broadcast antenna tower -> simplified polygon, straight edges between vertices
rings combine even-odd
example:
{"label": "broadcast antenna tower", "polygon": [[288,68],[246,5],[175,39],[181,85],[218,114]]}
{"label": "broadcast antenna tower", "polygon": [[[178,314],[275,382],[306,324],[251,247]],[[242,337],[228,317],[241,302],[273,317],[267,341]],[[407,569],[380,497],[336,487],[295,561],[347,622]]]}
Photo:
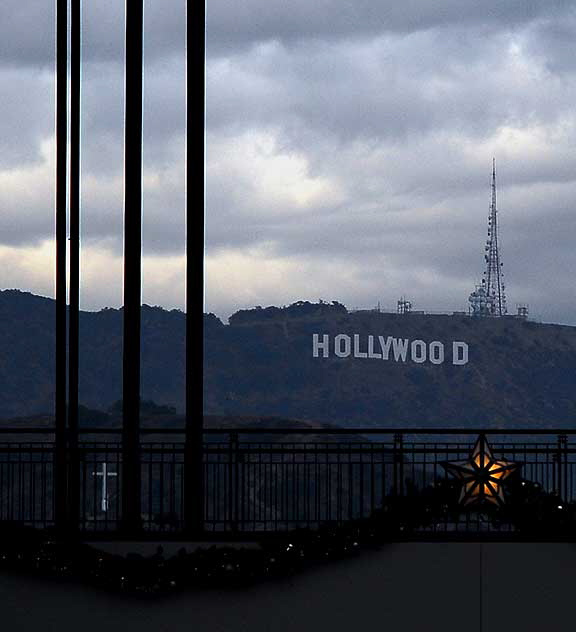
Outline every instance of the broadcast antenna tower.
{"label": "broadcast antenna tower", "polygon": [[472,313],[481,316],[503,316],[507,314],[505,288],[498,241],[499,236],[497,215],[496,192],[495,159],[493,159],[492,182],[492,195],[488,220],[488,235],[485,247],[485,259],[486,265],[481,285],[470,296],[469,300],[471,304]]}

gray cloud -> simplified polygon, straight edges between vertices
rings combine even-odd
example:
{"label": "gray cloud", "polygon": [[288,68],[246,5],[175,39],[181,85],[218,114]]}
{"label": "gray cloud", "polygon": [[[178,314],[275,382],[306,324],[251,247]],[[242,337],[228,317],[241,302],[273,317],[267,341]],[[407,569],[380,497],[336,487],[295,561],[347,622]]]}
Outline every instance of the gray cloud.
{"label": "gray cloud", "polygon": [[246,0],[240,3],[231,3],[226,0],[216,0],[208,5],[207,21],[208,45],[215,53],[226,54],[258,42],[273,40],[289,43],[298,42],[306,39],[313,40],[355,39],[382,33],[407,33],[445,27],[454,28],[482,25],[489,26],[497,30],[517,28],[539,18],[562,15],[573,8],[572,0],[553,0],[545,4],[531,0],[509,0],[505,2],[495,0],[479,3],[472,0],[440,0],[432,3],[427,0],[412,0],[400,3],[389,0],[376,3],[371,0],[325,0],[311,4],[305,0],[293,0],[289,2],[263,2],[259,0]]}
{"label": "gray cloud", "polygon": [[552,74],[562,76],[568,73],[573,74],[576,69],[576,65],[573,46],[576,36],[576,12],[573,7],[572,11],[559,20],[548,18],[535,23],[530,30],[530,35],[527,40],[527,44],[532,54],[537,58],[541,60]]}
{"label": "gray cloud", "polygon": [[[3,0],[0,10],[0,36],[2,43],[0,50],[0,64],[19,67],[30,66],[52,69],[55,59],[55,3],[42,0]],[[89,62],[121,62],[124,54],[124,3],[116,0],[92,0],[83,2],[83,59]],[[147,59],[153,61],[183,48],[185,36],[185,2],[181,0],[147,0],[145,4],[145,16],[146,30],[145,34]]]}
{"label": "gray cloud", "polygon": [[54,120],[53,98],[54,90],[51,76],[41,71],[35,70],[28,73],[22,73],[15,69],[0,66],[0,86],[2,86],[2,115],[0,119],[0,169],[11,169],[27,164],[36,163],[42,159],[41,142],[49,138]]}
{"label": "gray cloud", "polygon": [[[216,0],[208,5],[207,132],[207,307],[224,316],[241,306],[317,298],[342,300],[351,306],[392,305],[404,293],[423,309],[465,308],[467,296],[481,276],[492,155],[497,157],[503,251],[511,305],[525,300],[545,319],[576,322],[571,275],[575,262],[572,249],[576,126],[576,77],[570,47],[575,33],[574,2],[491,1],[394,2],[343,1],[272,3],[253,0],[237,3]],[[53,169],[47,144],[53,129],[53,3],[6,1],[0,11],[2,111],[0,122],[0,246],[33,247],[53,235]],[[146,69],[144,251],[149,256],[145,300],[181,306],[184,240],[184,1],[147,2]],[[83,122],[83,242],[92,259],[86,266],[85,300],[90,306],[119,303],[118,258],[122,252],[123,7],[113,1],[85,3]],[[108,257],[116,263],[102,275],[98,271]],[[1,284],[15,285],[5,271]]]}

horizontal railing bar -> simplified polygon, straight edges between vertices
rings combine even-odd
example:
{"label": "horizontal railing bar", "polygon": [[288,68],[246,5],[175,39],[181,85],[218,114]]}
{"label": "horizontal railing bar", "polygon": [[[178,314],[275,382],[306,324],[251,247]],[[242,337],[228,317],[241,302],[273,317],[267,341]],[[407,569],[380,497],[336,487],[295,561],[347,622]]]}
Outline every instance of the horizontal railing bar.
{"label": "horizontal railing bar", "polygon": [[321,428],[288,429],[282,428],[274,428],[266,429],[250,427],[233,429],[229,428],[204,429],[204,434],[330,434],[334,435],[345,434],[395,434],[412,435],[416,434],[433,435],[441,434],[454,435],[462,434],[475,435],[482,433],[488,435],[519,435],[523,434],[546,435],[567,435],[576,434],[576,429],[494,429],[472,428],[375,428],[341,428],[337,429]]}
{"label": "horizontal railing bar", "polygon": [[[301,447],[286,447],[281,444],[273,447],[253,447],[246,444],[238,443],[231,451],[237,454],[244,455],[269,454],[299,454],[303,455],[326,454],[341,454],[345,455],[385,453],[391,455],[400,452],[407,456],[417,454],[449,453],[454,454],[468,450],[470,446],[467,444],[460,447],[453,445],[433,446],[418,448],[403,447],[395,451],[394,446],[339,447],[318,447],[313,444],[307,444]],[[549,447],[539,446],[530,447],[526,445],[519,446],[492,444],[493,451],[500,452],[524,454],[576,454],[576,447],[560,447],[549,443]],[[55,450],[53,446],[26,446],[0,445],[0,453],[51,453]],[[81,453],[98,454],[106,453],[111,454],[120,454],[122,449],[120,445],[110,446],[83,446],[81,443],[78,447]],[[185,447],[161,447],[147,447],[145,443],[141,447],[142,454],[182,454]],[[229,443],[222,446],[204,444],[204,454],[211,455],[230,454],[231,450]]]}
{"label": "horizontal railing bar", "polygon": [[56,430],[48,428],[30,428],[8,427],[0,427],[0,434],[54,434]]}
{"label": "horizontal railing bar", "polygon": [[[225,447],[210,447],[204,446],[204,455],[211,456],[235,454],[243,457],[253,455],[299,455],[303,457],[317,455],[372,455],[385,454],[391,457],[400,452],[405,456],[417,455],[446,454],[458,454],[466,451],[468,446],[456,447],[428,448],[395,450],[391,448],[381,448],[377,450],[357,448],[340,447],[288,448],[280,446],[268,449],[264,448],[251,448],[240,444],[232,450],[227,443]],[[563,447],[559,449],[557,446],[527,448],[529,447],[502,447],[495,444],[491,446],[494,452],[501,453],[533,455],[571,455],[576,454],[576,447]],[[55,451],[53,447],[28,447],[0,446],[0,454],[51,454]],[[85,447],[80,445],[79,450],[82,456],[86,454],[102,454],[117,455],[121,454],[121,447]],[[154,454],[171,455],[180,455],[184,453],[184,447],[170,448],[157,447],[153,448],[142,447],[141,452],[143,456]]]}
{"label": "horizontal railing bar", "polygon": [[[403,542],[474,542],[504,542],[553,543],[561,542],[571,543],[576,542],[576,535],[540,534],[524,534],[517,532],[486,532],[463,531],[459,532],[412,532],[404,535],[397,533],[390,539],[390,543]],[[284,541],[293,536],[293,527],[282,530],[236,531],[206,531],[194,538],[192,542],[200,544],[205,543],[261,543],[277,540]],[[130,534],[114,531],[90,531],[86,530],[82,532],[84,542],[92,543],[128,541],[129,542],[181,542],[190,547],[191,541],[183,531],[170,532],[152,531],[142,531],[136,534]],[[334,521],[335,525],[340,523]]]}
{"label": "horizontal railing bar", "polygon": [[[406,455],[415,454],[446,453],[446,452],[455,453],[468,451],[471,444],[464,444],[460,447],[454,446],[434,446],[418,448],[404,448],[395,450],[393,446],[359,447],[317,447],[312,444],[306,444],[311,447],[287,447],[280,445],[273,447],[254,447],[240,443],[233,448],[234,452],[245,454],[271,454],[296,453],[304,454],[327,453],[356,454],[376,454],[383,452],[391,454],[401,452]],[[576,452],[576,448],[563,447],[559,450],[558,445],[552,444],[547,447],[505,447],[492,443],[491,447],[493,451],[528,453],[556,454],[560,451],[564,454]],[[208,454],[227,454],[231,452],[230,444],[220,447],[205,445],[203,450]]]}
{"label": "horizontal railing bar", "polygon": [[[30,428],[8,427],[0,427],[0,434],[45,434],[50,435],[55,433],[54,428]],[[79,428],[79,434],[108,434],[119,435],[123,432],[121,428]],[[185,429],[167,428],[165,429],[155,428],[153,429],[141,429],[140,434],[185,434]]]}
{"label": "horizontal railing bar", "polygon": [[[274,428],[240,427],[238,428],[205,428],[202,433],[215,435],[226,434],[323,434],[334,435],[369,434],[436,435],[440,434],[451,435],[476,435],[480,433],[488,435],[576,435],[576,428],[513,428],[509,429],[497,428],[492,429],[480,428],[442,428],[438,427],[430,428],[411,427],[391,428],[364,427],[354,428]],[[54,428],[0,427],[0,434],[54,434]],[[185,428],[140,428],[140,434],[185,434]],[[82,428],[78,430],[80,434],[122,434],[122,428]]]}

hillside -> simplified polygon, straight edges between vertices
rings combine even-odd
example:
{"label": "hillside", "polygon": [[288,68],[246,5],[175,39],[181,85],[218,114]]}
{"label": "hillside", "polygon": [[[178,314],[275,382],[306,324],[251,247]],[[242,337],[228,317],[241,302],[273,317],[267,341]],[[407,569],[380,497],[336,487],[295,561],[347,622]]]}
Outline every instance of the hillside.
{"label": "hillside", "polygon": [[[402,315],[372,312],[311,314],[299,317],[278,313],[271,319],[255,310],[228,326],[206,327],[205,379],[205,409],[211,413],[258,414],[262,413],[346,424],[465,426],[470,424],[492,426],[573,426],[576,421],[576,327],[539,324],[514,318],[490,319],[473,319],[467,316]],[[336,357],[333,346],[337,334],[347,334],[352,341],[358,336],[360,354],[367,354],[368,337],[372,335],[375,351],[378,337],[409,341],[441,342],[446,350],[445,362],[438,364],[411,361],[408,353],[405,361],[395,361],[391,348],[389,361],[377,358]],[[328,335],[332,346],[329,357],[313,357],[313,334]],[[450,354],[453,341],[462,341],[468,344],[468,362],[463,365],[452,365]]]}
{"label": "hillside", "polygon": [[[52,413],[54,392],[55,302],[50,299],[15,290],[0,291],[0,381],[2,388],[0,395],[0,418]],[[92,409],[106,410],[121,397],[122,373],[122,343],[123,309],[104,309],[98,312],[80,312],[80,403]],[[142,387],[145,398],[160,404],[172,404],[182,410],[184,401],[184,365],[185,318],[183,313],[176,310],[168,311],[158,307],[142,306]]]}
{"label": "hillside", "polygon": [[[226,326],[213,315],[205,315],[204,390],[207,415],[278,417],[344,425],[523,426],[573,426],[576,422],[576,327],[540,324],[511,318],[477,320],[464,316],[399,315],[373,312],[348,313],[343,305],[299,303],[289,307],[238,311]],[[0,381],[0,418],[52,413],[54,382],[54,301],[12,290],[0,292]],[[184,313],[145,306],[142,310],[142,398],[184,410]],[[122,310],[106,309],[99,312],[81,312],[80,325],[81,337],[80,402],[91,409],[108,410],[121,394]],[[469,355],[465,359],[461,348],[465,343]],[[454,343],[460,344],[453,364]],[[338,339],[340,357],[335,353]],[[314,333],[317,337],[314,358]]]}

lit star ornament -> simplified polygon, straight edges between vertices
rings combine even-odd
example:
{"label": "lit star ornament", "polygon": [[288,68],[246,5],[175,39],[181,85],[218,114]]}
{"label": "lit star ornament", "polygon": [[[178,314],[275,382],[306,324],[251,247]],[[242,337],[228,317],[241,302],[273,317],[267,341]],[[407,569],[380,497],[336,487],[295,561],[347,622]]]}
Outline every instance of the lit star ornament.
{"label": "lit star ornament", "polygon": [[504,503],[504,496],[501,483],[512,473],[519,468],[519,464],[514,463],[503,460],[495,460],[484,434],[480,434],[473,449],[469,460],[465,461],[452,463],[448,462],[442,464],[446,471],[460,479],[463,483],[459,502],[465,506],[487,502],[499,506]]}

